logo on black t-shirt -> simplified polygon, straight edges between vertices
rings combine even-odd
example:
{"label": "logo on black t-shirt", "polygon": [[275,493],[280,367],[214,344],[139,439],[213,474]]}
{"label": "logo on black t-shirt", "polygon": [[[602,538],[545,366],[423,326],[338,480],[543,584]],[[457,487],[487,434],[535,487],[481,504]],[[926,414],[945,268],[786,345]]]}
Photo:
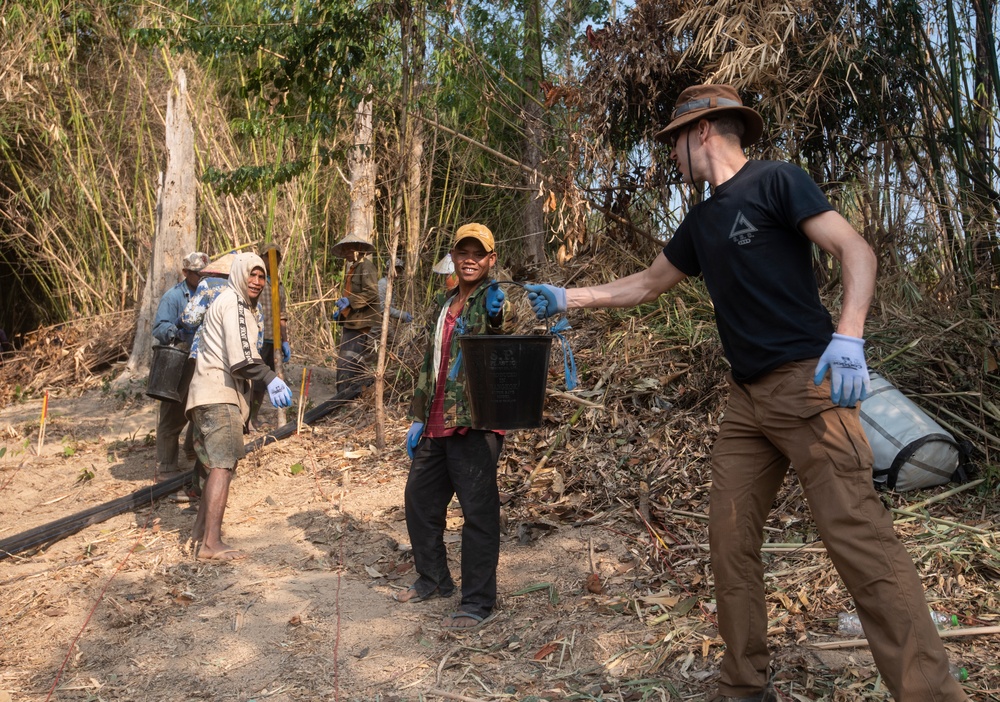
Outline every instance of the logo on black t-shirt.
{"label": "logo on black t-shirt", "polygon": [[729,236],[729,239],[738,245],[746,245],[752,241],[754,234],[758,230],[745,216],[741,211],[739,211]]}

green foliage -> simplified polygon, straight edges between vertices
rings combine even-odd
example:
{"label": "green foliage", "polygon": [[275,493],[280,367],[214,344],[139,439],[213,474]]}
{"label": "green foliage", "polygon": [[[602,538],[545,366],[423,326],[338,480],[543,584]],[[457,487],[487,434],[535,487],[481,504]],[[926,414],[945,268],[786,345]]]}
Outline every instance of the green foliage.
{"label": "green foliage", "polygon": [[[232,105],[244,104],[243,114],[232,116],[233,133],[250,140],[277,139],[280,145],[286,140],[297,140],[307,145],[312,139],[333,140],[353,116],[353,108],[367,91],[373,79],[367,69],[381,63],[385,57],[382,17],[386,9],[376,3],[363,8],[340,0],[286,3],[278,7],[226,2],[206,2],[201,17],[195,18],[187,14],[187,3],[178,4],[180,22],[170,27],[134,29],[129,35],[146,48],[159,45],[199,55],[234,80],[224,81]],[[305,156],[266,164],[244,165],[229,170],[209,165],[202,178],[221,194],[267,191],[287,183],[313,168],[329,165],[332,151],[321,146],[318,160]]]}
{"label": "green foliage", "polygon": [[290,474],[294,476],[302,472],[304,469],[303,463],[299,462],[294,464],[290,466]]}

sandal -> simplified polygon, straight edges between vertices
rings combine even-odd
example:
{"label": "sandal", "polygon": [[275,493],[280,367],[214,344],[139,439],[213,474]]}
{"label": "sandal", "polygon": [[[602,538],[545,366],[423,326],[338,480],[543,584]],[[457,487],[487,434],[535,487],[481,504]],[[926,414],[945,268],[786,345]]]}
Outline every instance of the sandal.
{"label": "sandal", "polygon": [[422,602],[440,597],[445,598],[449,597],[453,594],[454,590],[449,591],[443,594],[440,589],[436,588],[425,596],[420,596],[414,585],[405,590],[392,595],[392,599],[400,603],[417,603]]}
{"label": "sandal", "polygon": [[[442,620],[441,627],[446,630],[457,631],[472,631],[477,629],[487,622],[492,619],[492,615],[485,617],[471,613],[462,611],[458,611],[449,614]],[[473,620],[473,624],[461,624],[457,621],[462,619],[469,619]]]}

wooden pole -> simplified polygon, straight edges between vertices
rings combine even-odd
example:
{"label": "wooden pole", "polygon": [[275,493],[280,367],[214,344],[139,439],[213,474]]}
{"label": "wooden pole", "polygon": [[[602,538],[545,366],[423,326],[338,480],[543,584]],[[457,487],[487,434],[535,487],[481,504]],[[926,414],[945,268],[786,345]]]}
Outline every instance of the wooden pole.
{"label": "wooden pole", "polygon": [[[271,308],[269,312],[272,325],[272,352],[275,371],[279,377],[283,377],[283,372],[281,348],[282,339],[281,333],[280,307],[277,250],[272,248],[268,250],[269,283],[271,290]],[[278,426],[283,426],[286,422],[284,409],[277,407],[278,419]]]}
{"label": "wooden pole", "polygon": [[49,394],[46,390],[44,397],[42,407],[39,430],[37,450],[37,453],[40,457],[44,441],[48,406]]}

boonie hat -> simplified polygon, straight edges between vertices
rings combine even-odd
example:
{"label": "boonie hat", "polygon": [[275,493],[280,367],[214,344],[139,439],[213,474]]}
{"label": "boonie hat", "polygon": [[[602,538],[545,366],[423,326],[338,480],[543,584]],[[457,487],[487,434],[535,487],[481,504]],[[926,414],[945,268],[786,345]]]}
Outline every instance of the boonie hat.
{"label": "boonie hat", "polygon": [[740,146],[747,147],[759,140],[763,132],[763,119],[754,109],[744,106],[736,90],[730,85],[703,84],[690,87],[682,91],[675,104],[670,123],[663,129],[653,136],[658,140],[666,143],[673,132],[699,119],[725,112],[738,114],[743,120],[745,127]]}
{"label": "boonie hat", "polygon": [[492,233],[486,226],[476,223],[462,225],[456,232],[453,241],[453,248],[459,244],[463,239],[471,238],[480,242],[488,254],[495,250],[495,241]]}
{"label": "boonie hat", "polygon": [[193,272],[199,272],[205,268],[209,261],[208,255],[202,252],[195,251],[197,252],[192,252],[183,258],[182,263],[182,270],[185,270]]}

